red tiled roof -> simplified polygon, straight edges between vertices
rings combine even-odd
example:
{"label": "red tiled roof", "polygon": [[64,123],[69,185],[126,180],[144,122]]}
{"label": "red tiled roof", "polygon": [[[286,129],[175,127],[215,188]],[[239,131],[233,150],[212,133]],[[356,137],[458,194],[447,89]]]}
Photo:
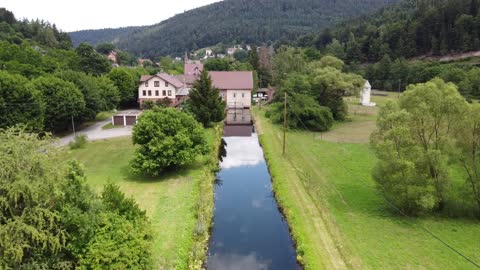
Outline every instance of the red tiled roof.
{"label": "red tiled roof", "polygon": [[165,73],[160,73],[155,75],[159,77],[178,88],[183,86],[183,83],[173,76],[170,75]]}
{"label": "red tiled roof", "polygon": [[221,90],[253,90],[254,86],[253,77],[253,73],[250,71],[213,71],[208,73],[211,77],[213,86]]}
{"label": "red tiled roof", "polygon": [[175,76],[178,80],[187,85],[192,85],[197,79],[197,77],[193,75],[185,75],[181,74],[183,75],[177,75]]}
{"label": "red tiled roof", "polygon": [[140,82],[144,82],[148,80],[154,76],[152,75],[142,75],[140,81]]}
{"label": "red tiled roof", "polygon": [[[187,75],[193,75],[201,73],[203,70],[203,64],[199,62],[194,62],[196,63],[185,63],[184,68],[184,74]],[[196,70],[197,68],[198,70],[198,71]]]}
{"label": "red tiled roof", "polygon": [[156,77],[160,78],[165,81],[171,84],[175,87],[178,88],[183,86],[183,82],[182,82],[176,78],[168,74],[164,73],[157,73],[159,74],[151,75],[142,75],[140,81],[140,83],[147,81],[154,77]]}

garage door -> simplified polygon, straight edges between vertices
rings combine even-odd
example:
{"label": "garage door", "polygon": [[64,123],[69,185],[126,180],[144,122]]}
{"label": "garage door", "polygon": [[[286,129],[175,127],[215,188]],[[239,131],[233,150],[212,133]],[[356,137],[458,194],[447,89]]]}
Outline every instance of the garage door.
{"label": "garage door", "polygon": [[124,124],[124,116],[114,116],[113,119],[113,124],[116,126],[123,126]]}
{"label": "garage door", "polygon": [[136,116],[126,116],[126,125],[128,126],[132,126],[136,124]]}

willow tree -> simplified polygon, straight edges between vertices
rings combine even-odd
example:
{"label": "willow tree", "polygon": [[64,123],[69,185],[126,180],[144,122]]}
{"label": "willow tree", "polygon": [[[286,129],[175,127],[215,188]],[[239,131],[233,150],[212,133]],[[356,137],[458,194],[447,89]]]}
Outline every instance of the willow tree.
{"label": "willow tree", "polygon": [[410,85],[397,104],[391,103],[381,110],[377,122],[377,128],[371,137],[371,145],[378,159],[377,163],[373,171],[373,177],[382,193],[398,207],[411,214],[417,214],[443,208],[445,204],[446,192],[451,181],[448,171],[449,165],[453,160],[454,146],[452,138],[456,127],[463,116],[467,105],[454,84],[446,83],[439,78],[423,84]]}
{"label": "willow tree", "polygon": [[466,173],[466,180],[467,184],[471,189],[471,193],[480,211],[480,104],[476,103],[469,106],[468,110],[456,133],[456,138],[457,146],[460,151],[459,160]]}

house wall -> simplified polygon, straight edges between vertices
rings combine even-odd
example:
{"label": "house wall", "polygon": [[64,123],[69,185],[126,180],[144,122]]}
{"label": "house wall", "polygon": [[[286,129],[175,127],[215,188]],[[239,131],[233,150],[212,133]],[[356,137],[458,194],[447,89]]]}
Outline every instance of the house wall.
{"label": "house wall", "polygon": [[251,106],[251,99],[252,99],[251,95],[252,91],[250,90],[223,90],[221,93],[226,100],[227,106],[228,107],[236,106],[237,107],[242,106],[245,108],[250,108]]}
{"label": "house wall", "polygon": [[[176,89],[173,85],[169,84],[167,88],[165,85],[165,81],[160,78],[156,77],[152,77],[148,82],[148,88],[145,84],[145,82],[142,82],[139,86],[138,91],[139,101],[142,102],[146,100],[155,100],[162,99],[166,97],[170,98],[171,99],[175,99],[176,97]],[[159,81],[160,82],[159,87],[155,87],[155,81]],[[148,97],[148,93],[149,89],[153,95],[149,96]],[[169,97],[168,93],[169,89],[171,91],[171,95]],[[165,90],[167,95],[163,95],[163,90]],[[146,91],[146,95],[142,95],[144,90]],[[156,94],[156,90],[158,90],[158,97]]]}

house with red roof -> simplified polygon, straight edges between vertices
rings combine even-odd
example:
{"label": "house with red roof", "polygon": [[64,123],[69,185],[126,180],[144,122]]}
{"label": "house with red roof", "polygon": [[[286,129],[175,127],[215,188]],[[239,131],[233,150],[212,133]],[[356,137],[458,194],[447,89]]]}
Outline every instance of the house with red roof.
{"label": "house with red roof", "polygon": [[188,96],[190,89],[188,86],[174,76],[164,73],[159,73],[154,75],[143,75],[140,80],[138,90],[138,101],[141,107],[145,101],[157,102],[165,99],[169,99],[172,106],[176,106],[183,102]]}
{"label": "house with red roof", "polygon": [[208,73],[212,80],[212,85],[220,90],[220,94],[222,98],[226,103],[228,109],[232,109],[243,108],[247,109],[251,107],[252,93],[254,89],[253,72],[251,71],[212,71]]}
{"label": "house with red roof", "polygon": [[184,64],[184,74],[186,75],[195,76],[199,76],[203,70],[203,64],[199,61],[189,61],[189,62]]}
{"label": "house with red roof", "polygon": [[[155,102],[162,99],[167,98],[171,99],[173,106],[177,106],[187,99],[191,88],[200,75],[203,70],[203,64],[199,61],[191,61],[185,55],[184,74],[175,76],[164,73],[160,73],[155,75],[146,75],[141,77],[138,91],[139,97],[138,103],[142,105],[147,99]],[[220,90],[221,98],[225,100],[228,108],[251,108],[252,92],[254,88],[253,72],[249,71],[212,71],[208,73],[212,80],[212,85]]]}

